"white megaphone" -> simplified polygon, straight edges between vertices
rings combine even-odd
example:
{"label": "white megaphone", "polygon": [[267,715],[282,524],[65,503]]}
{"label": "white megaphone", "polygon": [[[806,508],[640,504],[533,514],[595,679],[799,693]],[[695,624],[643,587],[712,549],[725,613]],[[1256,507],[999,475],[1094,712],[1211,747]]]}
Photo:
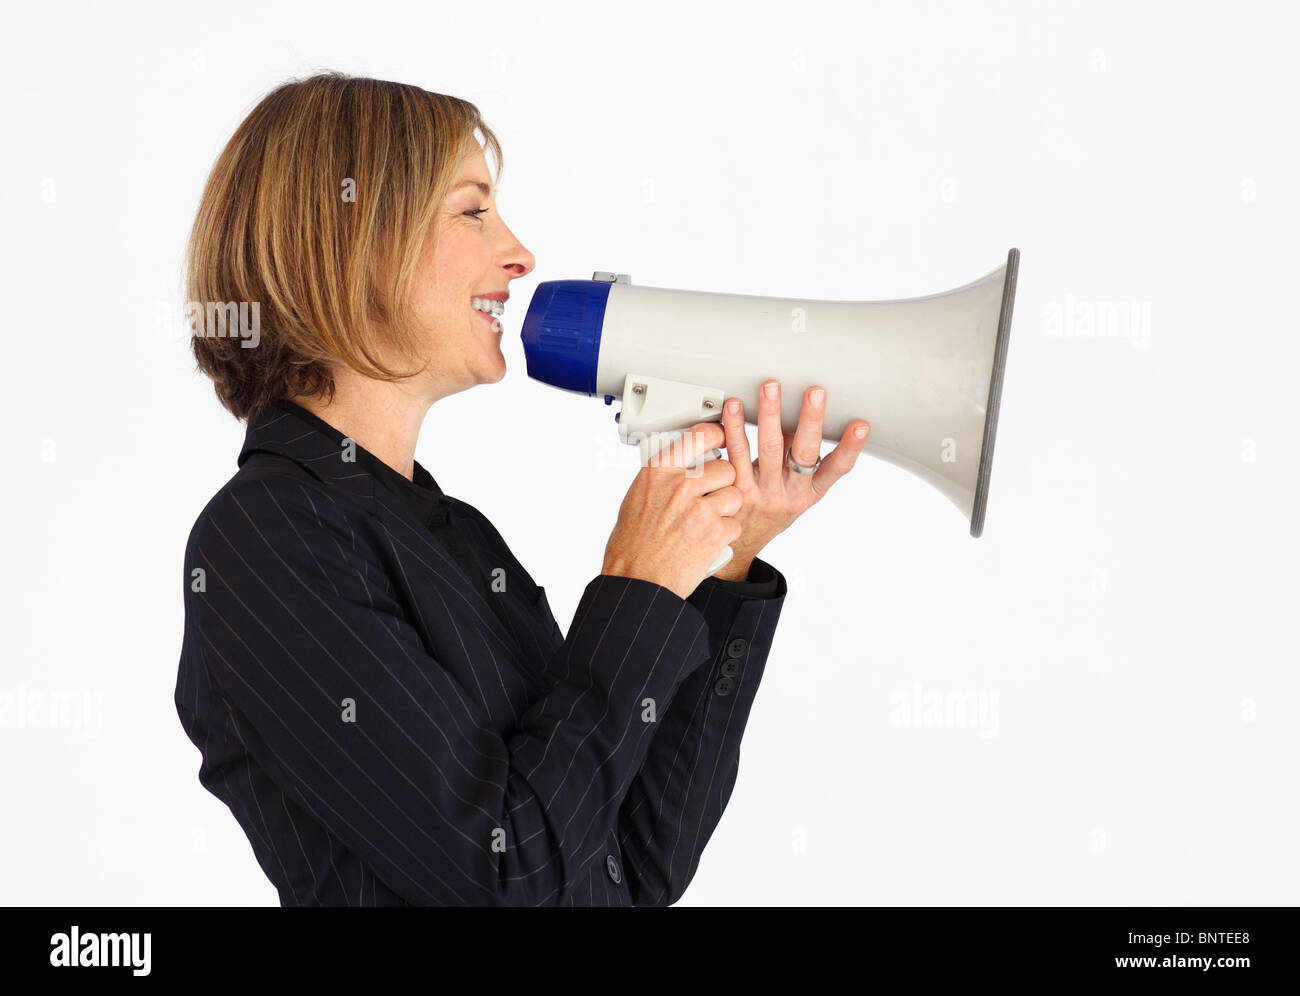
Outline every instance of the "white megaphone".
{"label": "white megaphone", "polygon": [[[528,376],[553,386],[622,404],[616,418],[621,439],[640,446],[643,463],[697,422],[720,419],[726,397],[744,398],[747,422],[755,422],[752,400],[766,379],[781,381],[781,430],[794,433],[804,390],[815,383],[827,389],[822,438],[838,442],[849,423],[862,418],[872,426],[864,451],[902,467],[944,493],[968,519],[972,538],[982,533],[1020,252],[1012,248],[1004,265],[968,285],[930,296],[890,301],[828,301],[743,295],[633,286],[626,275],[597,271],[590,280],[545,281],[534,291],[522,330]],[[708,570],[713,574],[732,557],[727,546]],[[697,462],[721,455],[716,448]]]}

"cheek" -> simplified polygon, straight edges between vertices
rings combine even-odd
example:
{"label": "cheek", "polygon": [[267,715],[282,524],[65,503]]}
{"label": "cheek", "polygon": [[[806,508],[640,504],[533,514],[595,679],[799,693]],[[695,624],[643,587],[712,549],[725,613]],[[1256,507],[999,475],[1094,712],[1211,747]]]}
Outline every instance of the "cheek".
{"label": "cheek", "polygon": [[439,330],[462,317],[469,322],[474,316],[470,303],[474,291],[483,289],[491,283],[488,273],[491,257],[483,235],[453,224],[439,234],[438,247],[421,258],[413,289],[421,322],[433,330]]}
{"label": "cheek", "polygon": [[444,305],[461,304],[468,307],[474,291],[483,289],[490,258],[487,248],[479,236],[459,234],[457,237],[446,237],[440,246],[440,259],[433,262],[430,269],[432,277],[429,283],[431,296]]}

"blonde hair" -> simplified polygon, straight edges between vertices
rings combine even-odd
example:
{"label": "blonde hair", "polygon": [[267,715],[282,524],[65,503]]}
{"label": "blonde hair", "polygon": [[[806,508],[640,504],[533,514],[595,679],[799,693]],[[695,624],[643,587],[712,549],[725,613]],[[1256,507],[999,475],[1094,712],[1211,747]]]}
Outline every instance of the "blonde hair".
{"label": "blonde hair", "polygon": [[[219,401],[239,419],[250,419],[277,398],[298,395],[334,397],[333,365],[343,364],[368,377],[393,381],[420,371],[408,290],[426,238],[436,240],[432,222],[465,153],[473,149],[479,131],[501,174],[501,145],[471,102],[405,84],[328,72],[282,84],[262,99],[231,136],[208,177],[189,240],[186,264],[187,296],[192,307],[255,302],[259,326],[254,343],[221,334],[195,334],[190,341],[199,368],[212,379]],[[381,361],[389,347],[419,366],[400,372]]]}

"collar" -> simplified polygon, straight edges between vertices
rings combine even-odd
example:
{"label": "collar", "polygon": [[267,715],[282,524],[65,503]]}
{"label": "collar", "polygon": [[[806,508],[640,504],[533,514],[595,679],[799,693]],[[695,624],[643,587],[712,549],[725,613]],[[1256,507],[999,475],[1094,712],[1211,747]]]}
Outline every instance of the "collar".
{"label": "collar", "polygon": [[448,522],[452,500],[446,496],[426,469],[415,460],[414,480],[410,480],[355,443],[345,447],[346,435],[306,409],[288,400],[279,398],[248,422],[245,439],[238,458],[241,467],[254,452],[270,452],[292,459],[315,477],[354,496],[373,502],[380,488],[399,496],[426,522]]}

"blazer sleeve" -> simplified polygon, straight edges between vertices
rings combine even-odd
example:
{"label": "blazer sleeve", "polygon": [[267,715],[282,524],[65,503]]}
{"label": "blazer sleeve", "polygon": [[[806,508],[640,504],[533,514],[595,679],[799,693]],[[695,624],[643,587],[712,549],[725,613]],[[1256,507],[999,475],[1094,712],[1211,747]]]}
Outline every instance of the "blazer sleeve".
{"label": "blazer sleeve", "polygon": [[244,480],[219,493],[196,524],[187,553],[187,582],[196,567],[207,573],[203,592],[186,586],[186,639],[194,642],[217,685],[250,728],[247,749],[275,782],[412,904],[544,905],[565,903],[604,854],[626,791],[650,750],[655,729],[641,718],[647,698],[665,706],[710,653],[709,627],[701,610],[664,587],[642,580],[599,574],[584,589],[568,635],[549,663],[551,689],[532,703],[506,737],[491,728],[476,699],[431,657],[383,578],[388,565],[323,489],[294,478]]}
{"label": "blazer sleeve", "polygon": [[671,707],[661,713],[654,741],[620,809],[619,832],[632,899],[635,905],[670,905],[680,898],[696,872],[702,851],[721,818],[737,778],[742,737],[765,666],[787,590],[785,577],[767,562],[755,558],[746,582],[730,582],[708,577],[687,600],[703,613],[709,629],[709,663],[685,678]]}

